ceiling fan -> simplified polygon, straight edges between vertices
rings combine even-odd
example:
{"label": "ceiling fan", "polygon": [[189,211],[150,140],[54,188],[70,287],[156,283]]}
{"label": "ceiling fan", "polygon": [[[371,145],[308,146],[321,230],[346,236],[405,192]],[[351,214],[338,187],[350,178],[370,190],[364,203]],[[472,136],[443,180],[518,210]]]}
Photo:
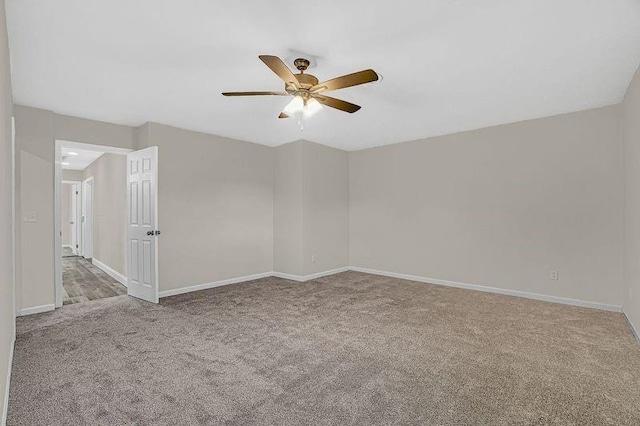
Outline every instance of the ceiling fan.
{"label": "ceiling fan", "polygon": [[294,74],[282,60],[275,56],[267,55],[260,55],[259,58],[277,75],[285,82],[285,91],[239,92],[225,92],[221,95],[228,96],[291,96],[295,97],[285,106],[278,118],[296,117],[302,129],[302,119],[311,116],[320,110],[323,105],[350,113],[358,111],[361,107],[352,103],[324,95],[324,92],[331,91],[377,81],[379,77],[375,71],[369,69],[338,77],[321,83],[314,75],[304,73],[310,64],[309,60],[300,57],[294,61],[294,65],[301,72]]}

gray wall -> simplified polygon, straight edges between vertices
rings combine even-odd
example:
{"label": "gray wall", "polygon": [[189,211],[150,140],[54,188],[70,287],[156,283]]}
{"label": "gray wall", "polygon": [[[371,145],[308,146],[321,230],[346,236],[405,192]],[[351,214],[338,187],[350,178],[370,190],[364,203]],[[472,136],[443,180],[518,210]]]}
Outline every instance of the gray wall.
{"label": "gray wall", "polygon": [[94,177],[93,188],[94,223],[93,240],[93,258],[110,267],[121,274],[126,276],[126,251],[127,217],[126,156],[117,154],[103,154],[88,167],[84,170],[83,179]]}
{"label": "gray wall", "polygon": [[0,404],[2,404],[2,423],[6,417],[6,409],[5,400],[7,396],[5,386],[10,369],[9,361],[15,329],[13,277],[13,236],[11,219],[12,215],[12,183],[11,172],[12,168],[11,141],[12,95],[11,89],[10,71],[4,0],[0,0]]}
{"label": "gray wall", "polygon": [[61,188],[60,196],[61,204],[61,221],[62,243],[63,246],[72,246],[72,232],[73,228],[70,222],[74,220],[71,216],[72,208],[71,208],[73,184],[62,183]]}
{"label": "gray wall", "polygon": [[[598,109],[350,153],[351,239],[351,265],[359,267],[615,305],[622,305],[622,250],[623,172],[622,147],[618,132],[618,106]],[[550,280],[550,270],[558,270],[560,280]]]}
{"label": "gray wall", "polygon": [[295,275],[304,275],[303,268],[303,217],[302,176],[303,172],[302,157],[303,143],[293,142],[274,148],[274,270],[278,272]]}
{"label": "gray wall", "polygon": [[349,189],[348,152],[301,140],[275,147],[274,196],[274,271],[282,273],[303,276],[349,266]]}
{"label": "gray wall", "polygon": [[[16,217],[16,246],[17,252],[16,265],[17,269],[16,296],[18,309],[55,304],[54,247],[54,155],[56,139],[135,149],[137,145],[134,129],[124,126],[64,116],[40,109],[15,105],[14,112],[16,123],[17,176],[16,185],[17,208]],[[25,213],[35,213],[38,221],[27,223],[22,220]]]}
{"label": "gray wall", "polygon": [[65,181],[81,181],[83,180],[84,172],[83,170],[62,170],[62,180]]}
{"label": "gray wall", "polygon": [[273,149],[266,146],[150,123],[145,135],[148,145],[158,146],[159,166],[158,186],[159,206],[159,228],[162,232],[159,247],[159,269],[160,291],[168,290],[254,274],[273,271]]}
{"label": "gray wall", "polygon": [[303,175],[302,193],[303,199],[303,275],[307,275],[349,266],[349,161],[348,152],[313,143],[304,140],[302,153]]}
{"label": "gray wall", "polygon": [[625,250],[624,267],[624,302],[623,307],[625,312],[637,331],[640,332],[640,70],[635,76],[628,90],[622,106],[622,134],[624,143],[625,155],[625,213],[624,246]]}

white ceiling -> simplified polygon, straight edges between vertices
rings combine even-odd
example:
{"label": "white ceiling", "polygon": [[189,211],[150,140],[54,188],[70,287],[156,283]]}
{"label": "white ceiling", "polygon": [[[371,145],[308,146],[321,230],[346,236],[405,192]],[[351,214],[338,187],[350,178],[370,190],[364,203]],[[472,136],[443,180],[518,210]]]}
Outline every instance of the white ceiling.
{"label": "white ceiling", "polygon": [[77,170],[83,170],[105,153],[104,152],[64,147],[61,148],[61,157],[62,169]]}
{"label": "white ceiling", "polygon": [[[120,0],[7,0],[14,99],[19,104],[44,108],[71,115],[135,126],[151,121],[275,146],[301,138],[348,150],[404,141],[619,103],[640,61],[640,0],[362,0],[300,1]],[[308,122],[302,135],[293,121],[276,119],[287,98],[223,98],[221,91],[282,90],[280,80],[256,58],[260,54],[274,54],[286,59],[294,49],[316,56],[317,67],[309,71],[322,80],[370,67],[385,76],[382,82],[333,92],[334,96],[362,105],[363,109],[352,115],[326,108]]]}

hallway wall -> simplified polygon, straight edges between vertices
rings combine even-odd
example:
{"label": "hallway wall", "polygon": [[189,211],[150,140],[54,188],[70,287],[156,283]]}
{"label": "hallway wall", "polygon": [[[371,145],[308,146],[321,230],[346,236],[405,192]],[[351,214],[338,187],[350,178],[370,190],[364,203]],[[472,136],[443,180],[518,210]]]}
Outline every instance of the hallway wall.
{"label": "hallway wall", "polygon": [[61,197],[61,221],[62,243],[63,246],[71,246],[72,242],[72,232],[73,228],[70,222],[72,221],[71,212],[71,205],[73,184],[62,183],[60,195]]}
{"label": "hallway wall", "polygon": [[117,154],[104,154],[85,169],[83,175],[83,180],[90,177],[94,177],[93,207],[94,215],[93,258],[97,260],[125,276],[127,273],[126,264],[127,204],[126,171],[126,156]]}

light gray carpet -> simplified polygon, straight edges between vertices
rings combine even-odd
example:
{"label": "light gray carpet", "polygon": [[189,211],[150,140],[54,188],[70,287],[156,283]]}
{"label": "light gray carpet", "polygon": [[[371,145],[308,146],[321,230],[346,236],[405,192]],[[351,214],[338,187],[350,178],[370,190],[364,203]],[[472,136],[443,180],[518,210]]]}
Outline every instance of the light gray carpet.
{"label": "light gray carpet", "polygon": [[54,312],[19,319],[9,405],[8,425],[97,424],[186,424],[435,424],[468,425],[533,424],[640,424],[640,349],[621,314],[424,284],[350,272],[303,283],[271,278],[163,299],[159,306],[122,296],[69,306]]}

